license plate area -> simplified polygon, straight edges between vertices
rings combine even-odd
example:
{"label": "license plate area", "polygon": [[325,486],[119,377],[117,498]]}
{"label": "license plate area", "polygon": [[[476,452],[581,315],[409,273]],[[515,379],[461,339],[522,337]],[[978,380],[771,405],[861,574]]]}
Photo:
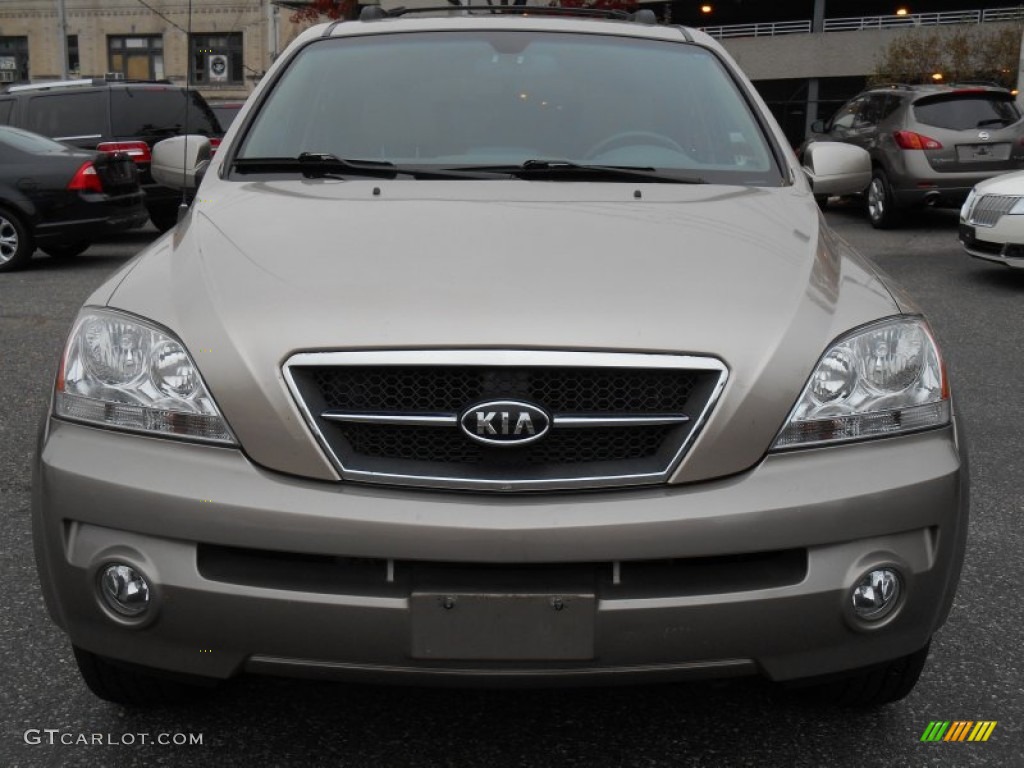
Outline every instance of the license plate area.
{"label": "license plate area", "polygon": [[411,652],[413,658],[445,660],[542,661],[586,660],[594,657],[594,624],[596,597],[591,593],[555,593],[521,594],[469,592],[414,592],[410,599],[412,637]]}
{"label": "license plate area", "polygon": [[963,163],[1006,161],[1010,159],[1011,148],[1009,143],[999,143],[995,144],[971,144],[957,145],[956,150],[958,162]]}

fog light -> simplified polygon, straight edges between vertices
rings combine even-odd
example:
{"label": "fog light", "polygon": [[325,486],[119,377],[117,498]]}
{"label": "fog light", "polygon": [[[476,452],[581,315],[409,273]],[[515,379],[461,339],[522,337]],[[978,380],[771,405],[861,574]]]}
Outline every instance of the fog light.
{"label": "fog light", "polygon": [[99,589],[105,604],[118,614],[127,617],[139,617],[149,608],[150,589],[145,577],[131,566],[120,563],[112,563],[101,572]]}
{"label": "fog light", "polygon": [[882,568],[871,571],[864,575],[854,588],[852,592],[852,602],[854,610],[860,618],[868,620],[878,620],[889,614],[897,605],[902,592],[901,578],[895,570],[887,568]]}

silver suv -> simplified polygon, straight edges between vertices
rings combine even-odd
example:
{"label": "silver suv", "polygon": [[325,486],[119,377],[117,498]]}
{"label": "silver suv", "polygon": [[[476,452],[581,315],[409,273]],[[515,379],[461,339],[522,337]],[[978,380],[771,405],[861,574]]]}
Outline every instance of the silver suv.
{"label": "silver suv", "polygon": [[945,366],[930,328],[914,304],[827,229],[813,194],[847,194],[867,186],[871,165],[862,149],[827,142],[807,148],[802,169],[756,91],[717,42],[698,31],[626,19],[573,18],[493,5],[432,18],[381,16],[311,28],[290,45],[248,100],[213,159],[203,136],[170,138],[154,147],[153,172],[166,185],[200,186],[187,217],[90,296],[69,333],[40,440],[33,509],[40,578],[51,614],[69,636],[85,681],[102,698],[133,704],[161,701],[245,672],[371,680],[512,683],[674,680],[697,676],[755,675],[810,686],[842,704],[882,704],[911,690],[954,598],[967,532],[967,467]]}
{"label": "silver suv", "polygon": [[1024,121],[1012,94],[1004,89],[988,86],[894,85],[867,90],[844,105],[826,124],[818,120],[812,127],[811,141],[840,141],[863,147],[872,155],[873,177],[866,191],[868,217],[875,228],[897,226],[905,209],[923,205],[959,208],[975,184],[992,176],[1024,168]]}

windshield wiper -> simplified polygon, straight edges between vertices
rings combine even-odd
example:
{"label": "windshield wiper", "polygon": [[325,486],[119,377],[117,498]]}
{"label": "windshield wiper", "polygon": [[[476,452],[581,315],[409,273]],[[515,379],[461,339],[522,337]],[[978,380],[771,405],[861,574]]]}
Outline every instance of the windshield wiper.
{"label": "windshield wiper", "polygon": [[993,118],[981,120],[976,123],[976,127],[980,128],[985,126],[997,124],[1006,125],[1013,124],[1014,120],[1010,118],[1002,117],[996,117],[998,118]]}
{"label": "windshield wiper", "polygon": [[519,178],[530,179],[608,181],[626,181],[660,183],[697,184],[708,183],[701,177],[681,175],[673,171],[659,170],[652,167],[579,164],[568,160],[546,159],[530,159],[518,165],[466,166],[448,170],[505,173]]}
{"label": "windshield wiper", "polygon": [[356,175],[389,178],[395,178],[399,172],[394,164],[386,161],[378,161],[340,158],[328,153],[302,152],[296,158],[280,157],[237,158],[233,165],[235,169],[243,173],[281,173],[298,172],[307,178],[319,178],[342,175]]}
{"label": "windshield wiper", "polygon": [[233,167],[241,173],[300,173],[306,178],[342,178],[346,176],[367,176],[393,179],[401,175],[421,179],[485,179],[506,175],[473,168],[462,170],[433,168],[429,166],[400,166],[388,161],[340,158],[330,153],[302,152],[296,158],[278,157],[240,158],[235,160]]}

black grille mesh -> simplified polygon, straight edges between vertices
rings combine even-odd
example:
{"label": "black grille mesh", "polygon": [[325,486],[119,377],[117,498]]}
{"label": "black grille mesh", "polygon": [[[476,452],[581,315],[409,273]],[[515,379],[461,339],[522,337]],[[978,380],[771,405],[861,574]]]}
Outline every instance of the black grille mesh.
{"label": "black grille mesh", "polygon": [[519,447],[489,447],[466,438],[456,427],[406,427],[370,424],[346,424],[337,428],[355,453],[370,457],[458,464],[525,465],[568,464],[649,458],[655,455],[673,426],[566,429],[552,432],[540,441]]}
{"label": "black grille mesh", "polygon": [[[420,478],[429,486],[434,479],[521,481],[625,476],[652,476],[666,471],[705,407],[719,376],[718,370],[605,367],[434,366],[426,365],[369,366],[293,367],[294,379],[324,438],[345,469],[381,477],[390,475]],[[324,419],[320,414],[327,410],[352,413],[461,415],[469,406],[490,400],[525,400],[556,416],[556,422],[548,433],[534,442],[501,446],[484,445],[468,437],[457,425],[419,426]],[[558,427],[557,416],[610,416],[686,415],[690,421],[665,425]]]}
{"label": "black grille mesh", "polygon": [[693,390],[698,373],[673,370],[548,368],[488,368],[424,366],[420,367],[364,367],[316,369],[312,375],[327,408],[350,411],[390,412],[459,413],[470,405],[488,398],[522,398],[541,405],[550,413],[615,413],[654,414],[683,412]]}

